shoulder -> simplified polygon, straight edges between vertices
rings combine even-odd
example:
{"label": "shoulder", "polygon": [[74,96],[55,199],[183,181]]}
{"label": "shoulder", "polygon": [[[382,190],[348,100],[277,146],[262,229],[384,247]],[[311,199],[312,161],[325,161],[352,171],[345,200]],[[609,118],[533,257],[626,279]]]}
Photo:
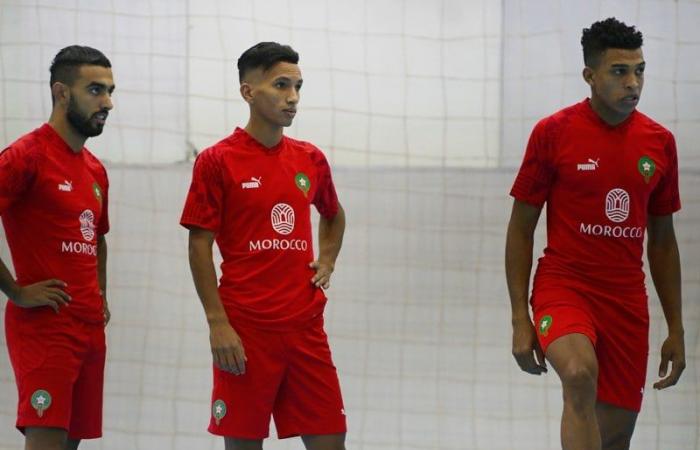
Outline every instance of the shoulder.
{"label": "shoulder", "polygon": [[2,152],[10,152],[18,156],[36,159],[41,157],[44,153],[45,143],[41,138],[39,132],[38,134],[39,128],[22,136],[6,147]]}
{"label": "shoulder", "polygon": [[645,114],[639,111],[636,112],[637,117],[634,125],[635,129],[642,132],[651,134],[656,135],[665,140],[673,139],[673,135],[671,131],[656,121]]}
{"label": "shoulder", "polygon": [[533,132],[544,136],[548,136],[552,137],[557,136],[564,130],[577,120],[581,115],[581,102],[564,108],[554,113],[539,120],[535,126]]}
{"label": "shoulder", "polygon": [[84,160],[88,168],[98,182],[104,186],[108,186],[108,178],[107,171],[105,167],[101,161],[91,152],[87,148],[83,148]]}
{"label": "shoulder", "polygon": [[298,152],[310,158],[314,163],[321,164],[328,164],[325,156],[322,150],[313,144],[307,141],[298,140],[293,138],[285,137],[289,146],[293,151]]}

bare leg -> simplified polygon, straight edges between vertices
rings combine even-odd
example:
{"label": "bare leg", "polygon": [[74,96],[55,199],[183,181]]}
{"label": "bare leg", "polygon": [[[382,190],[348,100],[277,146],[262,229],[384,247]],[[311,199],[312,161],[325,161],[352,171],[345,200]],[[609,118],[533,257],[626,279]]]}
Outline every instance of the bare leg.
{"label": "bare leg", "polygon": [[337,434],[317,435],[305,435],[301,437],[307,450],[345,450],[345,433],[341,433]]}
{"label": "bare leg", "polygon": [[582,334],[570,334],[559,338],[552,342],[547,349],[546,356],[559,376],[562,383],[564,404],[561,426],[561,442],[564,450],[601,450],[601,439],[596,416],[596,397],[598,370],[597,360],[593,346],[588,337]]}
{"label": "bare leg", "polygon": [[59,428],[37,427],[27,427],[25,430],[25,450],[64,450],[67,439],[67,430]]}
{"label": "bare leg", "polygon": [[262,450],[262,440],[251,440],[231,438],[226,437],[225,439],[225,450]]}
{"label": "bare leg", "polygon": [[603,450],[629,450],[631,438],[635,427],[637,416],[636,412],[599,402],[596,406],[596,412],[601,435]]}
{"label": "bare leg", "polygon": [[80,439],[75,440],[71,439],[67,439],[67,442],[65,448],[67,450],[77,450],[80,443]]}

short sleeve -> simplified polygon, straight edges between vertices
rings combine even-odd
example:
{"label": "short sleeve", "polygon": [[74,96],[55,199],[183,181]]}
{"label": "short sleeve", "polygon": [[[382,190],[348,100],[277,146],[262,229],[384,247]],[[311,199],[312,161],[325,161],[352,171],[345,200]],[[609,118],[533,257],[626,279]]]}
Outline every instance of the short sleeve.
{"label": "short sleeve", "polygon": [[326,218],[332,218],[338,213],[339,204],[334,184],[332,178],[330,167],[325,157],[321,151],[316,149],[314,153],[314,164],[315,162],[318,184],[312,202],[318,211],[320,215]]}
{"label": "short sleeve", "polygon": [[101,175],[98,183],[102,192],[101,194],[102,202],[102,210],[100,216],[99,224],[97,230],[97,235],[103,235],[107,234],[110,228],[108,211],[109,197],[109,182],[107,173],[105,167],[100,165],[100,173]]}
{"label": "short sleeve", "polygon": [[671,214],[681,209],[679,186],[678,163],[676,144],[673,135],[669,133],[669,137],[664,150],[667,162],[667,166],[662,174],[662,178],[652,192],[649,200],[648,211],[650,214],[659,216]]}
{"label": "short sleeve", "polygon": [[195,227],[204,229],[217,233],[221,224],[221,214],[223,202],[223,179],[221,175],[221,166],[218,164],[212,149],[208,149],[199,154],[194,165],[192,179],[181,218],[180,224],[187,228]]}
{"label": "short sleeve", "polygon": [[555,173],[551,150],[554,146],[554,134],[552,130],[554,126],[550,117],[539,122],[532,131],[520,169],[511,190],[510,195],[519,200],[541,208],[548,197]]}
{"label": "short sleeve", "polygon": [[18,142],[0,152],[0,216],[32,186],[37,172],[37,161],[36,154],[26,145],[20,142]]}

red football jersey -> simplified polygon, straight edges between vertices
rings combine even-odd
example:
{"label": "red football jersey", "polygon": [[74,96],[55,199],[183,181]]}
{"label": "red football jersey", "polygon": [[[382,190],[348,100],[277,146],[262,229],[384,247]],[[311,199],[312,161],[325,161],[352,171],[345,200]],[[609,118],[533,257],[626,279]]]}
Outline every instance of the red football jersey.
{"label": "red football jersey", "polygon": [[312,231],[309,206],[313,203],[321,215],[330,218],[338,212],[338,202],[328,163],[320,150],[311,144],[285,137],[274,147],[267,149],[242,129],[237,128],[232,135],[202,152],[194,164],[192,181],[180,223],[186,227],[196,227],[213,231],[223,259],[219,291],[222,302],[232,321],[269,329],[292,329],[300,327],[323,312],[326,298],[323,292],[309,281],[316,272],[307,266],[313,261]]}
{"label": "red football jersey", "polygon": [[[18,282],[25,285],[53,278],[67,282],[66,292],[73,298],[69,306],[61,309],[86,322],[103,322],[103,308],[97,276],[97,237],[109,231],[107,191],[108,185],[106,170],[96,157],[85,148],[75,154],[49,124],[44,125],[22,137],[0,153],[0,211]],[[19,308],[10,302],[7,308]]]}
{"label": "red football jersey", "polygon": [[511,190],[511,195],[517,199],[540,207],[547,202],[547,245],[538,265],[536,278],[540,280],[577,277],[604,287],[626,288],[636,290],[645,289],[642,267],[643,244],[648,215],[668,215],[680,209],[677,156],[674,138],[670,131],[636,110],[622,123],[614,127],[607,124],[593,111],[588,98],[540,121],[532,132],[520,171]]}

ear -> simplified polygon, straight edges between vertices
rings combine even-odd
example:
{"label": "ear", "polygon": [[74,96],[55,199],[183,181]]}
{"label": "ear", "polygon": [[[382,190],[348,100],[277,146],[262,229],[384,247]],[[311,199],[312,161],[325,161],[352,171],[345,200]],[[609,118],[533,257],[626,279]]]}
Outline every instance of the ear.
{"label": "ear", "polygon": [[252,104],[252,103],[254,99],[253,91],[253,87],[248,83],[247,82],[243,82],[240,86],[240,93],[242,97],[247,103]]}
{"label": "ear", "polygon": [[51,86],[52,98],[54,99],[54,103],[63,105],[67,104],[70,99],[70,90],[68,86],[61,82],[56,82]]}
{"label": "ear", "polygon": [[594,70],[589,67],[585,67],[582,72],[582,75],[584,80],[589,86],[593,87],[594,85]]}

